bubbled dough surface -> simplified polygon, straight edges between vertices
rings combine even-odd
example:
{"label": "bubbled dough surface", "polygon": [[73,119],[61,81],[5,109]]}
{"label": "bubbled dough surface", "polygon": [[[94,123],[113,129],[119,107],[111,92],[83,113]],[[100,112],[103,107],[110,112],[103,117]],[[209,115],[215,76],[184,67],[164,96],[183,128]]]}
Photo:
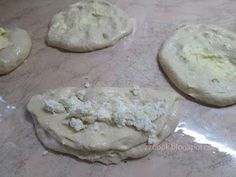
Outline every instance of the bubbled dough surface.
{"label": "bubbled dough surface", "polygon": [[[47,98],[53,98],[50,95],[51,91],[40,95],[33,96],[27,107],[32,114],[36,128],[37,135],[45,146],[56,151],[62,152],[74,155],[82,159],[85,159],[91,161],[98,161],[106,164],[113,163],[119,163],[121,160],[129,158],[139,158],[144,156],[151,152],[151,150],[146,148],[147,137],[141,131],[137,131],[133,128],[123,127],[120,128],[112,126],[112,127],[104,123],[98,123],[100,127],[99,131],[91,131],[90,127],[89,127],[83,131],[75,133],[73,130],[63,125],[61,122],[66,117],[66,113],[58,114],[49,114],[43,110],[43,104],[42,100]],[[171,92],[157,91],[149,89],[142,89],[141,92],[144,100],[148,99],[153,100],[162,98],[166,98],[167,102],[167,114],[171,114],[173,116],[167,116],[160,119],[165,122],[165,126],[161,127],[157,143],[160,143],[164,139],[172,132],[173,132],[178,122],[177,114],[176,114],[178,105],[176,94]],[[129,98],[133,97],[129,90],[130,89],[118,88],[98,88],[87,89],[85,97],[87,99],[97,97],[101,93],[109,92],[113,95],[125,94]],[[77,88],[63,88],[55,90],[54,98],[58,99],[67,98]],[[158,121],[154,122],[158,125]]]}
{"label": "bubbled dough surface", "polygon": [[30,37],[26,31],[22,29],[16,28],[12,28],[14,29],[6,29],[8,36],[9,43],[10,42],[14,44],[1,50],[0,51],[0,75],[2,74],[6,74],[10,72],[19,66],[19,65],[23,63],[23,62],[29,54],[31,49],[32,44],[31,41]]}
{"label": "bubbled dough surface", "polygon": [[82,1],[71,5],[64,10],[55,15],[52,19],[49,26],[49,30],[47,39],[47,43],[52,46],[70,51],[77,52],[84,52],[91,51],[111,46],[115,44],[118,40],[132,32],[132,26],[130,21],[128,17],[124,12],[114,5],[110,4],[109,2],[103,1],[97,0],[99,1],[88,0],[90,1]]}
{"label": "bubbled dough surface", "polygon": [[181,90],[187,94],[205,103],[220,106],[224,106],[236,103],[236,35],[222,28],[211,25],[200,25],[184,25],[177,29],[176,32],[165,41],[159,53],[160,63],[165,72],[172,82]]}

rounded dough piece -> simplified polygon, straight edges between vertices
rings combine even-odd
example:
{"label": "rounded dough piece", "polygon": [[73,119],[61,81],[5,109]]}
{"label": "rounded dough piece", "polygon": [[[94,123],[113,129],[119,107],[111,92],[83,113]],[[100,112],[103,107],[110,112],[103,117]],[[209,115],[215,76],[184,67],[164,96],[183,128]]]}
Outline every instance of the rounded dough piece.
{"label": "rounded dough piece", "polygon": [[[74,155],[81,159],[87,160],[93,162],[97,161],[107,164],[115,164],[120,162],[125,159],[130,158],[134,159],[144,157],[153,150],[152,145],[157,145],[173,132],[178,122],[178,112],[179,100],[177,95],[172,92],[160,91],[149,89],[140,89],[139,94],[135,97],[129,88],[89,88],[83,91],[83,95],[78,97],[78,93],[82,93],[82,89],[69,87],[70,88],[61,88],[49,91],[40,95],[33,96],[27,106],[28,111],[30,112],[33,118],[37,135],[42,143],[48,148],[56,151]],[[152,116],[156,117],[151,121],[156,127],[149,132],[148,128],[150,128],[148,124],[140,124],[144,118],[138,120],[139,130],[133,126],[124,124],[125,112],[129,111],[129,115],[133,112],[126,107],[129,101],[142,104],[146,103],[158,103],[159,100],[165,100],[164,105],[160,104],[159,105],[157,114],[152,114],[150,109],[144,109],[141,115],[150,121]],[[84,106],[88,105],[89,100],[92,104],[91,115],[79,113],[77,117],[73,113],[73,118],[69,117],[74,110],[68,107],[75,107],[80,110],[88,110]],[[75,121],[76,119],[79,123],[77,129],[74,129],[74,125],[67,122]],[[117,120],[117,115],[124,115],[120,116],[121,124],[117,125],[115,120]],[[140,113],[140,107],[133,107]],[[88,122],[90,116],[95,122]],[[110,104],[115,104],[114,108],[109,107]],[[126,121],[130,120],[135,117],[131,116]],[[150,134],[153,142],[149,142]],[[165,109],[164,113],[160,114],[162,109]],[[107,114],[107,110],[110,116],[104,118]],[[44,109],[49,106],[53,109]],[[60,105],[64,105],[65,109]],[[145,117],[148,113],[149,116]]]}
{"label": "rounded dough piece", "polygon": [[5,33],[6,33],[4,38],[8,41],[9,45],[5,46],[4,48],[0,49],[0,75],[9,73],[19,66],[26,59],[30,52],[31,48],[32,45],[30,36],[28,34],[25,30],[18,28],[14,28],[12,29],[5,29]]}
{"label": "rounded dough piece", "polygon": [[122,10],[106,1],[90,0],[88,1],[82,1],[71,5],[64,10],[55,15],[52,19],[49,26],[49,30],[47,40],[48,45],[58,48],[73,52],[87,52],[108,47],[113,45],[119,40],[123,37],[126,36],[132,32],[132,26],[130,21],[128,17]]}
{"label": "rounded dough piece", "polygon": [[206,25],[198,24],[196,25],[183,25],[175,31],[173,35],[168,38],[163,44],[159,53],[159,63],[168,77],[180,90],[203,103],[218,106],[228,106],[236,103],[236,35],[233,33],[222,28],[212,25]]}

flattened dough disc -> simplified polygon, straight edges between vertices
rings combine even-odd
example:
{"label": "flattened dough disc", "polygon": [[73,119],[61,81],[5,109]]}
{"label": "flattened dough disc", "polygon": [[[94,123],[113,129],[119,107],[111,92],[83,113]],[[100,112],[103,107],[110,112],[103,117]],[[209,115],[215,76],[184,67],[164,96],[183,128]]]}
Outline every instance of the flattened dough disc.
{"label": "flattened dough disc", "polygon": [[123,37],[126,36],[132,32],[132,26],[130,21],[128,17],[124,12],[114,5],[106,1],[98,0],[90,0],[86,1],[81,1],[71,5],[64,10],[55,15],[52,19],[49,26],[49,30],[47,38],[47,43],[51,46],[69,51],[76,52],[86,52],[95,50],[100,49],[114,45],[115,43]]}
{"label": "flattened dough disc", "polygon": [[222,28],[216,26],[199,24],[197,25],[184,25],[177,29],[163,44],[160,50],[159,57],[159,62],[164,71],[172,82],[183,92],[204,103],[205,103],[217,106],[226,106],[236,103],[236,34]]}
{"label": "flattened dough disc", "polygon": [[0,28],[0,75],[9,73],[10,72],[19,66],[26,59],[30,52],[32,44],[31,41],[30,37],[26,31],[22,29],[18,28],[6,29]]}

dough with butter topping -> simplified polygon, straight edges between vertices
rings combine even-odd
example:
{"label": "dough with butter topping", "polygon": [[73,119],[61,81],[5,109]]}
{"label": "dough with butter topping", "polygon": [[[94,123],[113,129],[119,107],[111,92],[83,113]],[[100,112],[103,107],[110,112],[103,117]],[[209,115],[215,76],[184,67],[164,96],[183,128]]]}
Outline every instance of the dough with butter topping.
{"label": "dough with butter topping", "polygon": [[132,88],[89,88],[85,90],[70,87],[68,88],[62,88],[47,92],[40,95],[33,96],[27,106],[28,111],[32,114],[37,134],[41,141],[47,148],[64,153],[71,154],[79,158],[93,162],[98,161],[106,164],[117,163],[125,159],[132,158],[140,158],[145,156],[154,150],[147,145],[157,145],[173,132],[178,122],[177,114],[178,104],[178,98],[176,94],[172,92],[160,91],[149,89],[140,89],[134,93]]}
{"label": "dough with butter topping", "polygon": [[114,45],[115,43],[123,37],[126,36],[132,32],[132,26],[130,21],[128,17],[124,12],[114,5],[106,1],[98,0],[90,0],[86,1],[81,1],[71,5],[64,10],[55,15],[52,19],[49,26],[49,30],[47,38],[47,43],[51,46],[69,51],[76,52],[86,52],[95,50],[100,49]]}
{"label": "dough with butter topping", "polygon": [[0,27],[0,75],[9,73],[10,72],[16,68],[26,59],[30,52],[31,48],[31,41],[30,37],[26,31],[18,28],[6,29]]}
{"label": "dough with butter topping", "polygon": [[159,55],[159,62],[164,71],[172,82],[183,92],[200,101],[209,104],[217,106],[227,106],[236,103],[236,34],[217,26],[211,25],[205,25],[200,24],[196,25],[184,25],[177,29],[176,32],[167,39],[162,46]]}

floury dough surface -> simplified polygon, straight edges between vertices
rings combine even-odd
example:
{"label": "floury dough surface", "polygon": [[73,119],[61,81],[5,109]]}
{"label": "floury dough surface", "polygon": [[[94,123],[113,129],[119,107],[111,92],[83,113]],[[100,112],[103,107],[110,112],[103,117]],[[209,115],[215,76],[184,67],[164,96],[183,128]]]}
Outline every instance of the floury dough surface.
{"label": "floury dough surface", "polygon": [[49,26],[49,30],[47,38],[47,43],[51,46],[70,51],[75,52],[86,52],[95,50],[100,49],[114,45],[117,41],[126,36],[132,32],[132,25],[128,17],[122,10],[106,1],[98,0],[91,0],[87,1],[81,1],[77,3],[71,5],[64,10],[55,15],[52,19]]}
{"label": "floury dough surface", "polygon": [[175,33],[166,40],[162,46],[159,55],[159,61],[162,68],[169,78],[180,90],[202,102],[213,105],[220,106],[226,106],[236,103],[236,34],[219,27],[211,25],[184,25],[177,29]]}
{"label": "floury dough surface", "polygon": [[159,144],[164,139],[173,132],[178,122],[177,110],[178,108],[178,98],[176,94],[172,92],[159,91],[150,89],[130,88],[89,88],[85,90],[69,87],[71,88],[62,88],[49,91],[41,95],[33,96],[28,104],[27,108],[34,120],[37,134],[42,143],[48,148],[57,151],[73,155],[92,162],[98,161],[107,164],[118,163],[122,160],[131,158],[132,159],[144,157],[153,150],[150,146]]}
{"label": "floury dough surface", "polygon": [[10,72],[16,68],[26,59],[30,52],[32,46],[30,37],[26,31],[18,28],[7,29],[3,28],[0,27],[0,75],[9,73]]}

